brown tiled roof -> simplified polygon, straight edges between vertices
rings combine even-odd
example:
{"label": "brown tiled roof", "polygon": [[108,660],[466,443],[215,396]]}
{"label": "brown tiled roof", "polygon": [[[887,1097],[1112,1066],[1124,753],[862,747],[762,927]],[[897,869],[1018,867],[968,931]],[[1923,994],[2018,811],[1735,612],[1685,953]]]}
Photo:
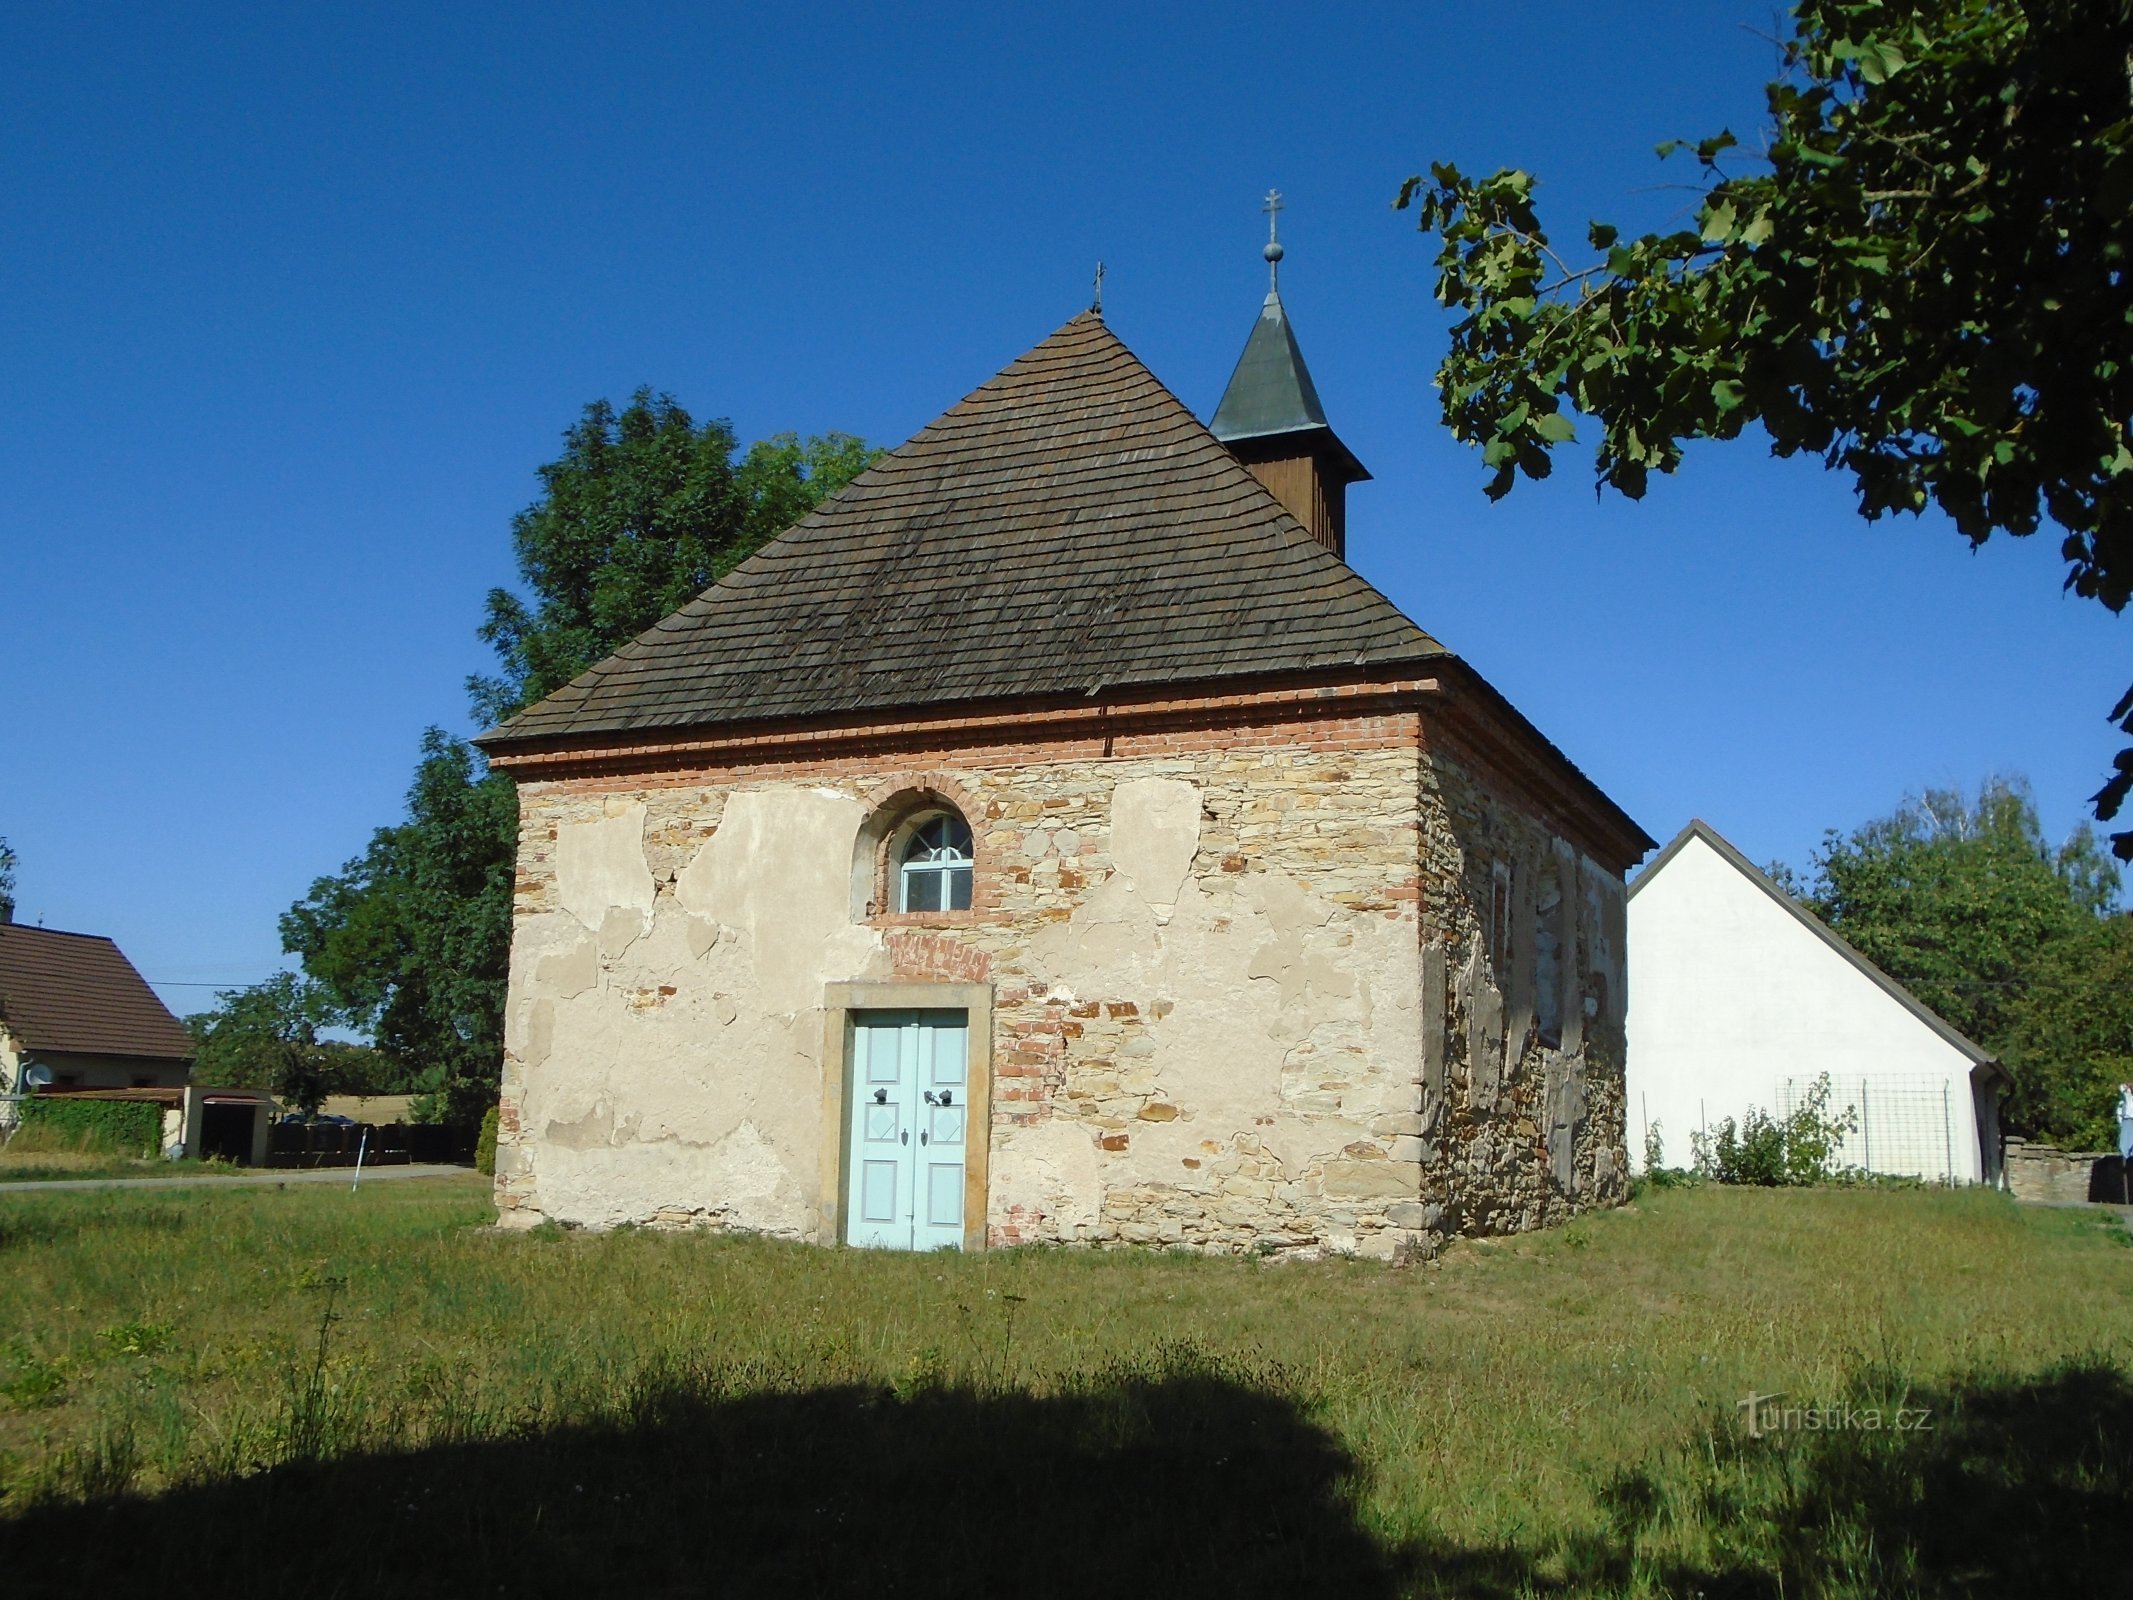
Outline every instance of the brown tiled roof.
{"label": "brown tiled roof", "polygon": [[1445,650],[1303,529],[1092,312],[1073,319],[689,604],[578,678],[476,742],[495,751],[528,741],[994,699],[1087,694],[1108,686],[1164,684],[1424,660]]}
{"label": "brown tiled roof", "polygon": [[33,1051],[144,1057],[166,1060],[190,1059],[195,1052],[190,1034],[166,1008],[110,938],[0,922],[0,1019],[21,1046]]}

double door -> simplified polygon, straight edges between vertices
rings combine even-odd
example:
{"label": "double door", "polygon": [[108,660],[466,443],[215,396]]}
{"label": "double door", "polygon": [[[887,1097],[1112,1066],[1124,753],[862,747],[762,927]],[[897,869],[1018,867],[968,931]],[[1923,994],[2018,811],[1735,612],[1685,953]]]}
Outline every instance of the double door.
{"label": "double door", "polygon": [[851,1090],[846,1159],[845,1243],[864,1247],[925,1250],[962,1247],[964,1231],[965,1149],[968,1126],[968,1016],[964,1011],[854,1011]]}

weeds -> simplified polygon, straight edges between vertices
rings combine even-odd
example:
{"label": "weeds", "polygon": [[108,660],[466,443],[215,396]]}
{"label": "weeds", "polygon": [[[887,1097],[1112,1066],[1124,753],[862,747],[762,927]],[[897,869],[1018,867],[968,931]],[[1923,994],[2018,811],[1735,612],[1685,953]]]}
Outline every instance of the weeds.
{"label": "weeds", "polygon": [[170,1324],[137,1318],[109,1325],[98,1330],[97,1337],[115,1354],[138,1357],[160,1353],[170,1348],[176,1330]]}
{"label": "weeds", "polygon": [[1832,1115],[1827,1108],[1832,1089],[1830,1076],[1824,1072],[1807,1089],[1799,1106],[1780,1119],[1752,1106],[1738,1122],[1727,1116],[1709,1130],[1691,1134],[1696,1175],[1724,1184],[1772,1186],[1814,1184],[1836,1175],[1835,1157],[1845,1137],[1859,1128],[1859,1113],[1854,1106]]}
{"label": "weeds", "polygon": [[324,1458],[339,1441],[350,1408],[329,1381],[328,1358],[331,1329],[341,1320],[334,1303],[346,1286],[346,1277],[313,1273],[308,1281],[323,1290],[324,1296],[317,1326],[314,1353],[308,1369],[292,1363],[287,1376],[287,1407],[282,1426],[279,1459],[284,1462],[314,1461]]}

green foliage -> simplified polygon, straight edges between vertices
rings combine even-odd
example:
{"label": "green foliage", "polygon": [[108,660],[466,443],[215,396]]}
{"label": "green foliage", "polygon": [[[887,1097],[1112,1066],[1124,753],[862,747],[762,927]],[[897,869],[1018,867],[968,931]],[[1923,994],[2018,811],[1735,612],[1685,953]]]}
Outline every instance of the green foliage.
{"label": "green foliage", "polygon": [[484,1175],[493,1176],[495,1172],[499,1109],[492,1105],[483,1115],[475,1147],[474,1162],[477,1171]]}
{"label": "green foliage", "polygon": [[640,388],[619,415],[606,401],[592,403],[565,437],[564,455],[540,469],[544,498],[514,518],[513,535],[520,574],[533,602],[505,588],[491,590],[481,636],[498,652],[503,673],[469,680],[478,712],[493,724],[558,688],[687,602],[866,468],[878,454],[852,435],[832,434],[803,441],[788,433],[755,444],[736,462],[737,440],[725,421],[698,425],[671,397]]}
{"label": "green foliage", "polygon": [[[736,462],[734,434],[722,421],[699,426],[671,398],[641,389],[619,415],[607,402],[592,403],[565,436],[563,455],[540,469],[544,496],[514,519],[513,536],[525,595],[493,589],[480,634],[499,654],[501,674],[468,680],[476,716],[491,726],[577,675],[690,599],[869,465],[878,453],[848,435],[779,436],[755,444]],[[403,821],[377,830],[364,854],[318,881],[281,920],[282,940],[329,1003],[336,1022],[369,1032],[406,1087],[419,1090],[416,1120],[472,1124],[495,1099],[499,1079],[517,829],[516,792],[509,779],[488,772],[473,747],[433,727],[425,733]]]}
{"label": "green foliage", "polygon": [[318,1029],[334,1019],[332,1000],[320,986],[285,971],[261,983],[218,994],[218,1009],[186,1019],[196,1041],[194,1081],[217,1087],[267,1088],[285,1103],[314,1116],[325,1096],[334,1090],[335,1047],[318,1040]]}
{"label": "green foliage", "polygon": [[[1396,199],[1439,239],[1437,298],[1462,314],[1437,374],[1445,423],[1484,454],[1491,498],[1550,471],[1553,448],[1576,437],[1565,403],[1598,423],[1597,478],[1635,499],[1653,471],[1674,471],[1688,439],[1730,439],[1759,423],[1779,456],[1809,451],[1852,476],[1866,517],[1940,507],[1971,542],[2058,525],[2069,587],[2118,611],[2133,597],[2133,309],[2133,109],[2127,64],[2133,17],[2130,0],[1798,0],[1778,79],[1768,85],[1765,155],[1746,173],[1732,132],[1659,151],[1691,151],[1705,188],[1691,227],[1629,239],[1602,222],[1588,228],[1589,263],[1572,266],[1551,244],[1533,207],[1533,177],[1511,169],[1477,180],[1446,164],[1407,182]],[[2133,786],[2133,749],[2096,801],[2108,818]],[[2111,716],[2133,733],[2133,690]],[[2119,857],[2133,860],[2132,830],[2112,838]]]}
{"label": "green foliage", "polygon": [[162,1108],[153,1102],[96,1100],[72,1096],[34,1095],[20,1104],[21,1130],[41,1145],[63,1144],[72,1149],[146,1158],[156,1155],[161,1145]]}
{"label": "green foliage", "polygon": [[2026,784],[2000,777],[1985,782],[1973,800],[1954,790],[1932,790],[1846,836],[1828,832],[1804,882],[1787,872],[1781,881],[1808,908],[1961,1033],[2003,1060],[2014,1083],[2003,1118],[2009,1130],[2062,1145],[2107,1143],[2117,1083],[2133,1066],[2133,929],[2111,912],[2120,891],[2120,871],[2086,825],[2055,849],[2045,839]]}
{"label": "green foliage", "polygon": [[2011,1015],[2040,949],[2092,926],[2119,893],[2120,873],[2086,826],[2055,850],[2044,838],[2030,791],[2019,779],[1993,778],[1981,785],[1974,802],[1957,790],[1931,790],[1845,836],[1827,833],[1801,897],[1810,910],[1959,1031],[1998,1052],[2008,1035]]}
{"label": "green foliage", "polygon": [[2016,1085],[2007,1120],[2020,1129],[2067,1149],[2112,1149],[2116,1147],[2116,1105],[2121,1081],[2133,1081],[2133,920],[2121,915],[2095,921],[2037,951],[2022,991],[2011,1006],[2000,1050]]}
{"label": "green foliage", "polygon": [[13,921],[16,904],[15,892],[18,857],[5,838],[0,838],[0,924]]}
{"label": "green foliage", "polygon": [[130,1356],[155,1355],[169,1349],[173,1342],[175,1330],[171,1324],[138,1317],[134,1317],[100,1328],[97,1337],[112,1353]]}
{"label": "green foliage", "polygon": [[1801,1102],[1789,1115],[1777,1119],[1752,1106],[1737,1125],[1732,1117],[1723,1118],[1713,1129],[1692,1134],[1696,1175],[1724,1184],[1768,1186],[1798,1186],[1816,1183],[1836,1175],[1834,1157],[1844,1138],[1859,1127],[1857,1108],[1849,1107],[1834,1116],[1827,1111],[1832,1082],[1825,1072],[1808,1088]]}
{"label": "green foliage", "polygon": [[1696,1181],[1698,1175],[1692,1170],[1663,1166],[1664,1141],[1662,1123],[1654,1122],[1647,1127],[1644,1138],[1644,1169],[1641,1181],[1645,1186],[1656,1189],[1684,1187]]}
{"label": "green foliage", "polygon": [[403,821],[376,831],[366,852],[334,876],[321,878],[281,920],[282,939],[343,1024],[368,1031],[381,1051],[400,1065],[402,1080],[435,1096],[446,1119],[470,1123],[494,1095],[499,1070],[517,820],[516,795],[508,779],[481,771],[472,747],[433,728],[426,733]]}

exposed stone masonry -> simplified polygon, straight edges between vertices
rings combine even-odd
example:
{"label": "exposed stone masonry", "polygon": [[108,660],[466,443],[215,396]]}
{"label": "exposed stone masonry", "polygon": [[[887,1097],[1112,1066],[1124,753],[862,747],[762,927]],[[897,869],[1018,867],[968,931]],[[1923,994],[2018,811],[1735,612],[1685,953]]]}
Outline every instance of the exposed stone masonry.
{"label": "exposed stone masonry", "polygon": [[[1622,882],[1509,804],[1486,770],[1407,711],[1364,716],[1333,705],[1317,716],[1153,738],[1043,742],[525,783],[497,1194],[508,1220],[731,1226],[820,1238],[822,1119],[822,991],[828,982],[938,979],[992,985],[989,1242],[1155,1243],[1221,1251],[1427,1255],[1447,1233],[1528,1229],[1622,1191]],[[870,818],[919,794],[942,794],[963,809],[976,837],[976,892],[970,913],[882,917]],[[1543,949],[1559,952],[1564,979],[1542,995],[1536,968]],[[1492,936],[1499,861],[1508,867],[1508,928]]]}

